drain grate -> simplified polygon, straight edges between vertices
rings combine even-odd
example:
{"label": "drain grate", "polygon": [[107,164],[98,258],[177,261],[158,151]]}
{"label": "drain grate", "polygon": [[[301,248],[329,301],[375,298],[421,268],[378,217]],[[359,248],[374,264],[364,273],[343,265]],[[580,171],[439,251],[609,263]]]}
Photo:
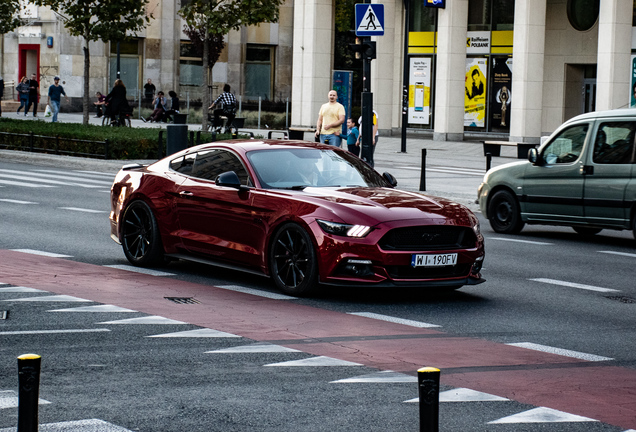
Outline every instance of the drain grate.
{"label": "drain grate", "polygon": [[0,311],[0,320],[6,320],[8,317],[8,311]]}
{"label": "drain grate", "polygon": [[636,299],[624,296],[607,296],[605,297],[611,300],[615,300],[620,302],[623,303],[631,304],[636,303]]}
{"label": "drain grate", "polygon": [[165,299],[173,302],[179,304],[201,304],[201,302],[192,297],[164,297]]}

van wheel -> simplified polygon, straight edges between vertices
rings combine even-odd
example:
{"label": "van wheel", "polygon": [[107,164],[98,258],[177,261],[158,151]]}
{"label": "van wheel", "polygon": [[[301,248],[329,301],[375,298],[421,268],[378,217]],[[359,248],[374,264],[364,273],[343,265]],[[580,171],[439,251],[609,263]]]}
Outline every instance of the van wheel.
{"label": "van wheel", "polygon": [[521,219],[519,205],[516,197],[506,190],[500,190],[493,195],[488,206],[488,218],[491,226],[496,233],[515,234],[520,232],[525,224]]}
{"label": "van wheel", "polygon": [[636,215],[634,215],[634,217],[632,219],[632,229],[635,240],[636,238]]}

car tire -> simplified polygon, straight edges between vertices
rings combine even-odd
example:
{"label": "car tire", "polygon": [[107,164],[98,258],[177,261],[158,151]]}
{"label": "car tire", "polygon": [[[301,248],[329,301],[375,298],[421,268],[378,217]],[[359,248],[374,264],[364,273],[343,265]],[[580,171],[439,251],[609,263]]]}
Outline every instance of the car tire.
{"label": "car tire", "polygon": [[581,235],[586,236],[592,236],[597,234],[603,230],[599,228],[586,227],[574,226],[576,227],[572,227],[575,232]]}
{"label": "car tire", "polygon": [[316,291],[318,284],[318,268],[315,250],[310,236],[305,229],[294,223],[289,223],[282,226],[272,238],[269,257],[269,266],[270,274],[276,286],[284,293],[295,296],[305,296]]}
{"label": "car tire", "polygon": [[149,206],[144,201],[138,200],[132,202],[126,209],[123,214],[121,222],[122,227],[121,240],[124,253],[127,258],[133,265],[145,267],[158,265],[164,262],[164,252],[158,227],[155,216]]}
{"label": "car tire", "polygon": [[491,226],[496,233],[515,234],[520,232],[525,224],[521,219],[519,204],[515,196],[507,190],[500,190],[494,194],[490,200],[488,207],[488,218]]}

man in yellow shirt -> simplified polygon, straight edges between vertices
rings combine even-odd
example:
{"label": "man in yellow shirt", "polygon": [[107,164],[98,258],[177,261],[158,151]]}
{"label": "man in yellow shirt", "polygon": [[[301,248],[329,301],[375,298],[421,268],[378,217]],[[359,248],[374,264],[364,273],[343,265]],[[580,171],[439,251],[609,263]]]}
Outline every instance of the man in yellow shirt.
{"label": "man in yellow shirt", "polygon": [[331,90],[328,94],[329,102],[322,105],[319,114],[316,131],[316,137],[320,136],[320,142],[329,144],[340,147],[341,143],[341,139],[340,135],[341,127],[345,120],[345,110],[343,105],[337,102],[338,97],[336,90]]}

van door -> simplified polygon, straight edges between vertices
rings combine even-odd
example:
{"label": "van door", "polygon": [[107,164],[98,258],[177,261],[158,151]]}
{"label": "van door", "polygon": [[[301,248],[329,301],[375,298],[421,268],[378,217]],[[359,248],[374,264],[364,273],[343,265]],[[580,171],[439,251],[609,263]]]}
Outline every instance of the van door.
{"label": "van door", "polygon": [[521,193],[522,211],[529,221],[546,221],[568,223],[583,223],[583,193],[584,177],[582,173],[583,161],[582,154],[588,133],[591,128],[591,123],[581,123],[566,128],[559,132],[543,149],[539,157],[540,163],[528,166],[525,174]]}
{"label": "van door", "polygon": [[584,191],[584,210],[586,223],[593,224],[629,227],[630,207],[632,203],[627,203],[625,199],[626,189],[632,173],[634,152],[634,141],[636,134],[636,121],[609,121],[600,123],[596,132],[592,152],[588,156],[590,161],[584,167],[585,178]]}

